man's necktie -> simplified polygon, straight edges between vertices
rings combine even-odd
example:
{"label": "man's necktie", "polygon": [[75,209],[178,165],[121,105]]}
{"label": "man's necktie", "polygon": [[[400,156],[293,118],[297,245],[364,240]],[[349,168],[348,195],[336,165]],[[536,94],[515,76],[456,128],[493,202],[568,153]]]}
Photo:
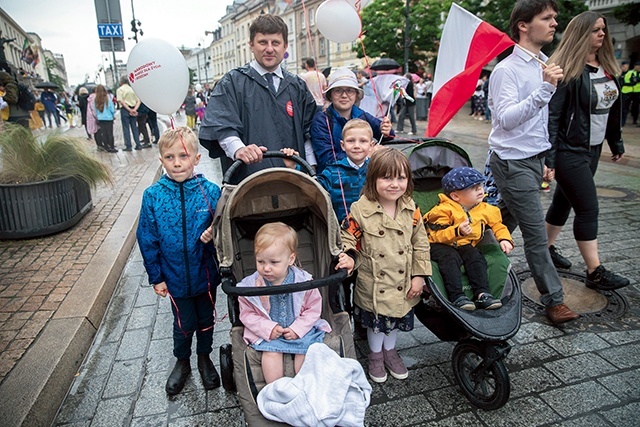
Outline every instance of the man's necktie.
{"label": "man's necktie", "polygon": [[266,73],[265,76],[269,88],[274,95],[276,94],[276,91],[273,78],[273,73]]}

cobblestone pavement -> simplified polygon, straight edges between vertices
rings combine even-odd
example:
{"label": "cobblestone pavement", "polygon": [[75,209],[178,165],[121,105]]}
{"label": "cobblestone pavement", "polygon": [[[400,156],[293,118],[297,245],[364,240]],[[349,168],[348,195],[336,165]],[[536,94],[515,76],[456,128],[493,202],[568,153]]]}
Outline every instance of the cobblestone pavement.
{"label": "cobblestone pavement", "polygon": [[[414,332],[399,334],[398,348],[411,371],[405,382],[390,378],[385,384],[373,386],[372,401],[365,418],[366,426],[453,426],[458,425],[501,426],[634,426],[640,405],[640,325],[640,277],[636,264],[639,258],[640,234],[637,229],[640,194],[640,130],[625,128],[628,156],[622,165],[606,161],[606,149],[597,176],[600,198],[600,251],[603,263],[631,279],[633,285],[609,296],[586,290],[574,279],[564,280],[568,296],[592,300],[606,308],[595,314],[557,328],[550,325],[531,298],[526,298],[521,329],[509,342],[514,346],[506,361],[511,381],[511,399],[502,409],[487,412],[476,408],[466,400],[455,381],[451,365],[452,343],[439,341],[429,330],[417,322]],[[242,411],[236,397],[221,388],[206,392],[195,370],[181,395],[168,399],[163,386],[172,365],[171,312],[168,300],[157,297],[148,286],[138,248],[134,247],[118,282],[92,346],[80,367],[54,422],[56,426],[172,425],[242,425]],[[6,326],[0,332],[15,331],[2,339],[1,363],[15,351],[27,321],[52,318],[57,305],[41,309],[59,289],[72,288],[66,269],[40,304],[24,316],[25,322],[18,326],[21,310],[31,295],[17,296],[23,288],[32,289],[32,282],[49,283],[52,276],[33,253],[46,253],[61,243],[49,241],[25,250],[11,249],[16,242],[0,242],[0,319]],[[467,149],[476,167],[481,168],[486,154],[486,139],[490,125],[472,120],[461,112],[441,134]],[[94,208],[78,227],[85,227],[79,235],[99,232],[116,217],[117,202],[107,210],[97,200],[111,201],[114,193],[124,190],[118,185],[98,190]],[[214,362],[218,365],[217,347],[229,342],[229,323],[226,317],[226,296],[219,290],[217,309],[218,321],[214,338]],[[557,244],[574,264],[572,272],[579,274],[584,268],[568,224]],[[521,236],[515,232],[516,248],[510,257],[515,270],[522,273],[524,289],[527,283]],[[221,182],[214,162],[202,161],[202,169],[211,180]],[[359,360],[364,363],[366,358],[366,342],[358,340],[356,344]],[[88,223],[89,214],[105,223],[102,228]],[[86,259],[86,249],[73,251],[71,257]],[[113,161],[125,162],[132,153],[119,153]],[[13,294],[7,292],[14,282],[23,283]],[[91,237],[84,247],[100,246]],[[549,204],[551,195],[542,193],[543,203]],[[134,184],[126,178],[121,178],[122,186]],[[27,298],[21,303],[11,303],[15,298]],[[150,155],[150,149],[133,155]],[[76,277],[82,273],[82,266],[77,266]],[[23,349],[22,354],[30,345],[22,341]],[[20,262],[14,261],[14,253],[19,254]],[[68,243],[68,252],[75,248],[74,244]],[[14,311],[6,311],[8,304]]]}

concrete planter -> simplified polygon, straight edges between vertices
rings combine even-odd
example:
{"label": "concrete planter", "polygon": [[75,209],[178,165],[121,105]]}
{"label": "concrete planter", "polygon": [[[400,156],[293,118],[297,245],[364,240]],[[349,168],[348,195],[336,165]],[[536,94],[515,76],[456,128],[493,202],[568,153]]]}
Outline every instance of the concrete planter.
{"label": "concrete planter", "polygon": [[91,191],[89,185],[83,181],[72,177],[64,177],[56,179],[34,183],[20,184],[0,184],[0,239],[13,239],[37,237],[55,233],[68,229],[77,223],[92,207]]}

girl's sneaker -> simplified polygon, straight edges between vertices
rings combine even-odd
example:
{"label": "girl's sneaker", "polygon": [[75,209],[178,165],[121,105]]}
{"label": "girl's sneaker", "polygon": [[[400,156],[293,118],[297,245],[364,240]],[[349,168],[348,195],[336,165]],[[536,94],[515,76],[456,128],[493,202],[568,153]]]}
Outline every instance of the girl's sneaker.
{"label": "girl's sneaker", "polygon": [[384,359],[383,352],[379,352],[375,353],[374,352],[370,352],[368,357],[369,361],[368,367],[369,375],[372,380],[377,383],[384,383],[387,379],[387,375],[384,367],[385,363]]}
{"label": "girl's sneaker", "polygon": [[408,376],[408,371],[401,358],[397,352],[395,348],[394,349],[388,350],[383,349],[384,361],[384,365],[389,371],[392,376],[397,379],[406,379]]}

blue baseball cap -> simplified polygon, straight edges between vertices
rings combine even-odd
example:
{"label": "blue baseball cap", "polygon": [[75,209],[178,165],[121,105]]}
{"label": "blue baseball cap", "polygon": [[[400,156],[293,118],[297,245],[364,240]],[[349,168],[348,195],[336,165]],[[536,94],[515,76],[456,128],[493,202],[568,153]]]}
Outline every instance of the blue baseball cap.
{"label": "blue baseball cap", "polygon": [[469,167],[457,167],[448,172],[442,179],[442,186],[445,193],[448,194],[454,191],[462,190],[478,184],[484,184],[484,176],[478,171]]}

